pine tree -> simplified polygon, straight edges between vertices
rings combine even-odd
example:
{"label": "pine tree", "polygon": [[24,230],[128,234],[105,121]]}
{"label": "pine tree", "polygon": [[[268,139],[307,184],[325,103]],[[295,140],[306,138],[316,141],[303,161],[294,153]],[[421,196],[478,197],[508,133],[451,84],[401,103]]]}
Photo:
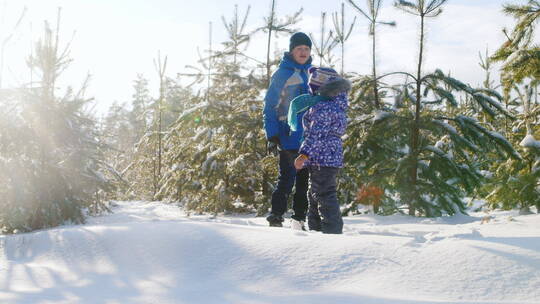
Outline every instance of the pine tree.
{"label": "pine tree", "polygon": [[102,119],[99,134],[100,141],[103,145],[104,162],[109,167],[105,175],[115,183],[115,193],[109,193],[109,199],[123,199],[126,190],[129,184],[124,178],[123,173],[125,169],[130,163],[133,152],[134,139],[138,130],[133,128],[131,112],[126,108],[125,103],[121,104],[114,102],[109,108],[108,112]]}
{"label": "pine tree", "polygon": [[[165,107],[164,106],[166,93],[168,90],[165,73],[167,57],[163,60],[158,52],[158,59],[153,61],[159,78],[159,93],[158,97],[150,102],[146,111],[139,117],[140,121],[145,122],[148,116],[148,121],[143,133],[139,140],[135,142],[131,161],[125,170],[126,179],[129,181],[129,187],[126,192],[126,198],[153,199],[161,186],[160,183],[161,178],[163,146],[162,142],[164,131],[163,119]],[[136,86],[136,95],[133,97],[138,97],[140,86]],[[143,86],[142,92],[146,93]],[[134,111],[138,108],[134,107]],[[140,130],[135,131],[140,133]]]}
{"label": "pine tree", "polygon": [[223,18],[229,37],[223,44],[224,49],[215,51],[215,60],[211,91],[208,98],[194,97],[187,102],[186,109],[178,118],[165,137],[165,161],[167,169],[164,174],[163,185],[158,193],[158,197],[170,200],[186,202],[188,209],[217,214],[224,211],[256,210],[262,203],[262,170],[260,162],[265,151],[262,132],[260,91],[265,84],[264,77],[258,77],[245,61],[240,61],[239,57],[245,57],[242,53],[250,39],[249,34],[244,32],[244,25],[248,17],[247,12],[241,19],[238,13],[236,6],[232,21],[228,22]]}
{"label": "pine tree", "polygon": [[510,139],[513,144],[518,147],[518,151],[522,155],[522,159],[509,159],[497,166],[493,166],[492,170],[494,173],[485,188],[490,194],[486,196],[490,207],[508,209],[519,208],[521,214],[530,214],[530,206],[536,206],[539,213],[540,211],[540,193],[539,189],[540,183],[540,141],[535,140],[540,137],[540,129],[538,123],[534,121],[540,112],[540,106],[534,104],[535,92],[534,88],[539,84],[534,81],[521,88],[515,84],[513,91],[517,94],[515,105],[514,112],[518,112],[516,121],[513,124]]}
{"label": "pine tree", "polygon": [[0,216],[0,226],[4,232],[26,231],[59,225],[65,221],[84,222],[84,209],[94,213],[107,208],[102,201],[105,192],[112,190],[110,181],[104,177],[103,172],[107,169],[104,164],[101,143],[95,139],[98,138],[97,127],[92,117],[84,110],[90,99],[84,97],[87,81],[78,92],[68,88],[63,96],[59,97],[55,94],[56,88],[56,80],[72,61],[69,57],[69,44],[61,50],[59,32],[60,14],[59,12],[55,31],[45,22],[43,38],[35,45],[35,56],[28,57],[28,65],[40,75],[40,87],[27,89],[22,87],[10,100],[11,106],[1,112],[8,123],[0,136],[1,167],[0,174],[0,192],[3,198],[3,206]]}
{"label": "pine tree", "polygon": [[367,0],[367,10],[365,11],[356,4],[351,0],[349,0],[350,5],[354,7],[357,11],[369,21],[369,34],[372,39],[372,80],[370,81],[373,88],[373,94],[375,107],[378,109],[380,108],[380,102],[378,85],[376,67],[376,35],[377,25],[381,24],[384,25],[394,26],[397,24],[393,21],[390,22],[378,21],[379,13],[382,4],[382,0]]}
{"label": "pine tree", "polygon": [[505,130],[523,157],[519,159],[510,159],[494,170],[493,176],[485,188],[490,192],[487,198],[492,208],[501,207],[505,209],[520,208],[520,212],[525,214],[530,213],[530,206],[536,205],[538,211],[540,207],[539,193],[540,177],[540,143],[535,139],[540,137],[537,117],[540,112],[540,108],[537,103],[537,90],[540,80],[540,48],[535,44],[534,37],[535,27],[540,15],[540,2],[533,0],[529,0],[526,5],[504,4],[504,12],[516,18],[516,24],[510,34],[504,29],[507,40],[495,53],[490,59],[491,60],[503,63],[501,79],[506,107],[512,107],[518,118],[511,126],[505,121]]}
{"label": "pine tree", "polygon": [[[420,31],[418,65],[416,75],[405,72],[394,72],[378,77],[382,78],[392,75],[406,75],[405,83],[399,86],[393,86],[394,104],[391,108],[387,103],[380,111],[354,118],[349,129],[349,136],[346,140],[346,151],[349,162],[355,165],[349,169],[359,172],[358,178],[364,182],[372,182],[385,190],[382,209],[385,214],[400,211],[404,204],[410,215],[438,216],[466,211],[462,198],[480,186],[483,177],[474,156],[492,151],[518,159],[521,157],[504,137],[488,125],[484,125],[473,117],[469,117],[455,111],[448,110],[458,106],[456,94],[468,95],[483,111],[494,117],[501,114],[509,117],[513,117],[501,104],[501,95],[486,88],[475,89],[439,70],[428,74],[422,74],[422,60],[424,53],[424,30],[425,18],[438,16],[445,1],[441,0],[422,1],[418,0],[413,3],[408,1],[397,1],[396,6],[420,18]],[[353,100],[359,97],[354,95],[361,91],[356,83]]]}
{"label": "pine tree", "polygon": [[313,50],[319,59],[319,65],[322,66],[334,67],[334,61],[332,51],[337,45],[338,41],[335,39],[333,31],[331,29],[327,34],[326,21],[326,12],[321,12],[320,36],[320,40],[316,39],[312,33],[308,34],[312,40]]}
{"label": "pine tree", "polygon": [[341,15],[339,16],[337,12],[332,15],[333,19],[335,34],[335,40],[340,44],[341,54],[341,66],[340,73],[343,77],[345,74],[344,70],[345,58],[345,43],[349,38],[351,34],[354,27],[356,21],[356,17],[354,17],[353,22],[349,25],[348,30],[345,24],[345,6],[342,1],[341,8]]}
{"label": "pine tree", "polygon": [[149,114],[151,113],[150,106],[151,102],[152,104],[152,99],[149,93],[148,84],[148,80],[141,74],[137,74],[136,78],[133,82],[133,86],[134,92],[132,96],[130,118],[130,122],[134,130],[133,135],[132,142],[136,142],[143,136],[146,129],[151,118]]}
{"label": "pine tree", "polygon": [[264,26],[257,28],[255,32],[262,31],[263,33],[267,33],[267,42],[265,72],[266,70],[266,87],[268,87],[270,83],[271,72],[274,64],[275,65],[280,61],[276,60],[271,61],[271,43],[272,33],[276,39],[281,35],[286,34],[291,34],[298,30],[292,27],[300,21],[300,16],[303,11],[302,7],[291,16],[286,16],[281,19],[278,18],[276,12],[276,0],[271,0],[270,11],[269,16],[264,18]]}
{"label": "pine tree", "polygon": [[167,64],[167,55],[162,62],[160,54],[158,54],[157,62],[155,59],[154,61],[154,65],[159,76],[159,96],[155,103],[154,120],[154,125],[152,128],[154,131],[154,135],[155,147],[153,161],[153,194],[154,198],[160,187],[159,183],[162,176],[161,172],[162,166],[162,157],[163,147],[162,143],[163,131],[163,114],[165,98],[166,83],[165,79],[166,79],[165,75]]}
{"label": "pine tree", "polygon": [[502,80],[506,95],[511,91],[513,83],[519,83],[526,78],[540,79],[540,47],[534,44],[534,37],[535,27],[540,15],[540,2],[536,0],[528,0],[527,4],[523,5],[508,4],[504,6],[504,12],[509,15],[513,16],[517,22],[510,35],[506,29],[503,30],[508,39],[495,53],[492,57],[493,60],[503,62],[502,75]]}

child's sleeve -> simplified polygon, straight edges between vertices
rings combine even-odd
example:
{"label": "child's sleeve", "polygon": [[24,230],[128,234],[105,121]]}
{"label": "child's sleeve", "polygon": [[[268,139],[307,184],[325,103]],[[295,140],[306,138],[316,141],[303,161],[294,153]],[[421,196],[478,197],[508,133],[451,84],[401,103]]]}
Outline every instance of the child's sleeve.
{"label": "child's sleeve", "polygon": [[290,103],[290,104],[288,112],[288,124],[290,128],[292,131],[296,131],[299,129],[297,125],[303,122],[297,120],[301,109],[304,107],[306,103],[309,98],[309,95],[305,94],[295,97]]}
{"label": "child's sleeve", "polygon": [[270,85],[267,91],[264,101],[264,108],[263,112],[264,122],[264,126],[266,134],[267,139],[268,139],[279,134],[279,130],[277,112],[276,107],[281,97],[281,92],[285,84],[286,80],[285,73],[281,70],[277,70],[272,76]]}
{"label": "child's sleeve", "polygon": [[317,109],[313,114],[311,118],[304,127],[304,140],[300,148],[299,153],[307,156],[311,158],[313,157],[315,152],[320,148],[319,146],[325,144],[320,140],[327,135],[330,126],[332,122],[332,116],[330,111],[323,109]]}

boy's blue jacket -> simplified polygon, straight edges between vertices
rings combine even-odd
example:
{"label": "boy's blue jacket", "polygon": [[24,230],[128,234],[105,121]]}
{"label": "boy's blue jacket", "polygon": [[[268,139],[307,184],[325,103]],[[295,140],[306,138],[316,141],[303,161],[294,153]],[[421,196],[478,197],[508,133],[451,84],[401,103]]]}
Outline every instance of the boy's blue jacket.
{"label": "boy's blue jacket", "polygon": [[269,88],[266,94],[263,114],[264,120],[264,126],[267,140],[278,135],[283,150],[295,150],[299,149],[303,131],[301,127],[295,131],[291,131],[287,122],[287,117],[291,100],[300,95],[308,93],[309,89],[307,84],[308,80],[308,74],[307,70],[311,67],[311,58],[304,64],[299,64],[294,61],[291,54],[286,52],[283,57],[278,69],[272,76]]}

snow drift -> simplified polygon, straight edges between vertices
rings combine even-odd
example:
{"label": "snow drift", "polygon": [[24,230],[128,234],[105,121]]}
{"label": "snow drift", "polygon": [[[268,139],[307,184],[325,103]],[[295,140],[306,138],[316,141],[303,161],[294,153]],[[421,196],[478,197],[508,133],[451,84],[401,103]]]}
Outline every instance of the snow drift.
{"label": "snow drift", "polygon": [[187,216],[179,207],[153,202],[118,202],[114,214],[89,219],[86,225],[63,226],[58,228],[17,235],[0,236],[0,303],[251,303],[378,303],[406,304],[429,303],[540,303],[540,215],[518,216],[516,212],[495,212],[489,215],[477,214],[430,219],[401,216],[358,216],[345,218],[345,233],[341,236],[266,227],[265,219],[248,216],[231,216],[212,218],[205,216]]}

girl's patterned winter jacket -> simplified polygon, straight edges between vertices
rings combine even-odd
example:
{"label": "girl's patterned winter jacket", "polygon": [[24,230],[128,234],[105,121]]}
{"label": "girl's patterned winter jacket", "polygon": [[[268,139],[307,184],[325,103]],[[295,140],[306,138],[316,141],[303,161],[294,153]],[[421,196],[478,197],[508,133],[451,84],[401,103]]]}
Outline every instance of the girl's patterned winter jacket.
{"label": "girl's patterned winter jacket", "polygon": [[308,160],[304,164],[304,166],[334,167],[343,168],[343,146],[341,137],[345,134],[347,123],[346,113],[348,106],[347,92],[350,90],[350,82],[344,79],[338,79],[322,86],[319,91],[320,95],[328,97],[328,99],[321,101],[309,109],[303,116],[304,140],[300,148],[300,153],[308,156]]}

